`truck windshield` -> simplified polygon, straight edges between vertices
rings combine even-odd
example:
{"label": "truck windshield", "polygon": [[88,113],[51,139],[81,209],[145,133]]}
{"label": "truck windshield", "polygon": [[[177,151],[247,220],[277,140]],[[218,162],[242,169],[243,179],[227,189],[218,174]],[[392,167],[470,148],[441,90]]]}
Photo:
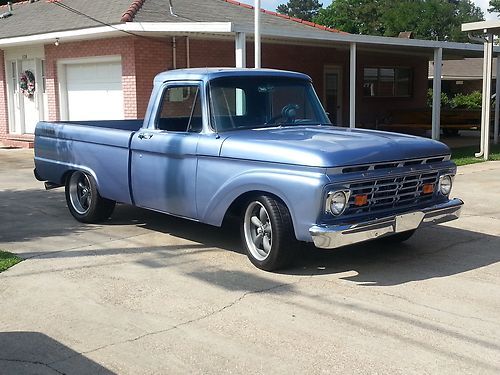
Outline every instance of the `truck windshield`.
{"label": "truck windshield", "polygon": [[217,132],[221,132],[239,129],[245,129],[265,127],[331,124],[328,119],[310,82],[302,79],[292,79],[284,77],[263,77],[254,76],[250,77],[236,77],[215,79],[210,82],[210,93],[211,121]]}

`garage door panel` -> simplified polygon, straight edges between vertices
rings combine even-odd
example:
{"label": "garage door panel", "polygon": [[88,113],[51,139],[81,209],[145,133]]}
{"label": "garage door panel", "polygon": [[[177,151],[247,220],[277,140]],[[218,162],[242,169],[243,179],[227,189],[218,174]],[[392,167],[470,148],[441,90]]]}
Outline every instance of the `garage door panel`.
{"label": "garage door panel", "polygon": [[105,63],[73,64],[66,66],[66,81],[68,104],[68,114],[69,120],[75,121],[82,120],[100,120],[123,119],[124,115],[122,81],[122,70],[120,62]]}

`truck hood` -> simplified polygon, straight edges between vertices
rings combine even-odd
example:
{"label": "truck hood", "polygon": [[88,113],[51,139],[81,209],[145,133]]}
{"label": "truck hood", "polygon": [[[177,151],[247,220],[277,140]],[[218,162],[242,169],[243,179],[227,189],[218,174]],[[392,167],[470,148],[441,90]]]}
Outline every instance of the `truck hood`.
{"label": "truck hood", "polygon": [[226,138],[222,144],[220,151],[221,157],[242,159],[318,167],[337,167],[412,159],[446,155],[450,153],[449,148],[443,143],[420,137],[395,133],[372,130],[343,128],[330,126],[292,126],[294,127],[265,128],[246,130],[239,130],[223,133]]}

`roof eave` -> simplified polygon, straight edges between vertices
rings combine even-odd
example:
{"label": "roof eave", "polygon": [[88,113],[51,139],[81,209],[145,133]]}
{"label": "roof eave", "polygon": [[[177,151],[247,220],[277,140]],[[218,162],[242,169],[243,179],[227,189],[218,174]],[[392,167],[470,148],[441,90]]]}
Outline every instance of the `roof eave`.
{"label": "roof eave", "polygon": [[230,22],[199,22],[165,23],[152,23],[128,22],[107,26],[103,26],[72,30],[59,31],[32,35],[13,37],[0,39],[0,48],[27,45],[51,43],[57,38],[60,42],[64,42],[95,39],[110,37],[123,36],[132,33],[142,34],[145,33],[209,33],[229,33],[233,32],[233,24]]}

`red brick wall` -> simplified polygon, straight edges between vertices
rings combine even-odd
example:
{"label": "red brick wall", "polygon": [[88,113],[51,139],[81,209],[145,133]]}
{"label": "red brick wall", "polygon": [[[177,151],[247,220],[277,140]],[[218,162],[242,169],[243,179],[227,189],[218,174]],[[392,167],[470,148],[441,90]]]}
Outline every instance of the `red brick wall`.
{"label": "red brick wall", "polygon": [[[426,103],[428,59],[425,57],[383,54],[358,52],[357,89],[357,124],[368,127],[372,127],[377,119],[383,116],[393,109],[417,109],[425,107]],[[302,72],[311,76],[318,95],[323,102],[324,98],[324,72],[325,66],[338,66],[342,69],[343,105],[342,112],[343,124],[347,126],[349,119],[349,51],[345,48],[331,48],[264,43],[262,47],[262,67],[290,70]],[[404,66],[413,68],[413,96],[409,98],[363,98],[363,70],[364,66]],[[235,62],[234,42],[230,41],[204,40],[190,38],[191,53],[191,67],[234,66]],[[254,63],[253,43],[247,43],[247,66],[252,67]]]}
{"label": "red brick wall", "polygon": [[[358,57],[358,62],[357,77],[358,81],[357,90],[357,98],[356,123],[368,127],[373,127],[377,119],[385,118],[392,110],[411,109],[421,109],[426,107],[426,98],[428,86],[428,58],[424,57],[415,56],[383,54],[359,52]],[[412,69],[413,77],[412,96],[404,98],[385,98],[363,97],[363,72],[364,67],[408,67]],[[348,98],[348,91],[345,96]]]}
{"label": "red brick wall", "polygon": [[146,111],[153,85],[154,77],[161,72],[172,68],[172,38],[162,39],[155,39],[137,38],[133,40],[134,50],[134,55],[136,79],[136,91],[137,113],[137,118],[143,118]]}
{"label": "red brick wall", "polygon": [[3,50],[0,50],[0,139],[5,139],[8,132],[8,119],[7,96],[7,92],[6,81],[7,77],[5,75],[5,65],[4,54]]}
{"label": "red brick wall", "polygon": [[125,118],[137,118],[136,77],[136,67],[134,49],[134,39],[129,37],[123,38],[116,38],[78,42],[66,43],[62,42],[58,47],[52,44],[45,46],[46,72],[47,92],[49,112],[49,120],[55,120],[59,119],[60,113],[58,92],[57,61],[61,59],[116,55],[121,55],[122,63],[122,83],[124,95],[125,112],[124,114]]}
{"label": "red brick wall", "polygon": [[[124,37],[99,40],[68,43],[62,43],[57,47],[52,44],[45,46],[46,72],[49,113],[49,120],[59,120],[59,105],[57,75],[57,61],[61,59],[114,55],[122,55],[122,82],[124,94],[125,118],[142,118],[145,114],[155,74],[173,68],[172,38],[144,38]],[[357,123],[369,126],[389,111],[396,108],[421,108],[425,106],[427,83],[427,58],[422,57],[368,53],[361,51],[358,55]],[[324,68],[329,65],[340,66],[342,70],[343,104],[343,123],[347,125],[349,105],[349,53],[348,49],[302,46],[264,43],[262,52],[263,58],[262,67],[283,69],[304,72],[312,78],[319,97],[323,100],[323,80]],[[362,81],[364,66],[408,66],[413,68],[413,98],[363,98]],[[231,67],[235,65],[234,41],[228,40],[190,39],[190,67]],[[0,50],[0,137],[6,134],[8,127],[3,55]],[[177,68],[187,67],[187,52],[186,37],[176,37],[176,51]],[[247,66],[253,66],[253,43],[247,43]]]}

